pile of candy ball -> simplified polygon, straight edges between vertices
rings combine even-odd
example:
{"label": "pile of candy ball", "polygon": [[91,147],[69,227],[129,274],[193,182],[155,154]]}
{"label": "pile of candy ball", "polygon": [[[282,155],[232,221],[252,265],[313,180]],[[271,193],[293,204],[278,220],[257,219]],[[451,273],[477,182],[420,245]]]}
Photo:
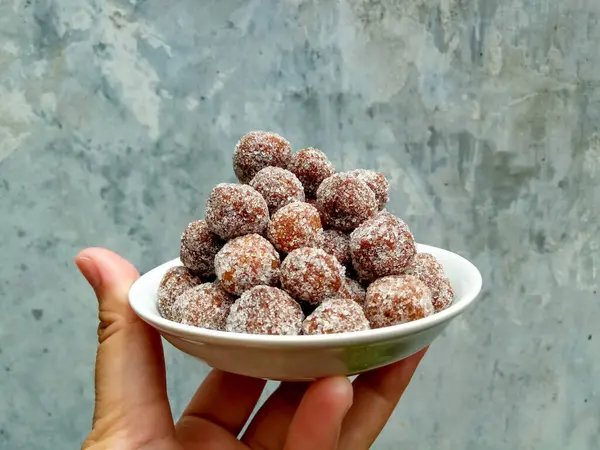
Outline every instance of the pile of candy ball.
{"label": "pile of candy ball", "polygon": [[205,218],[189,224],[181,236],[180,259],[183,265],[170,268],[163,277],[158,290],[158,309],[162,316],[173,321],[209,329],[241,333],[280,335],[307,335],[351,332],[396,325],[429,316],[449,306],[453,299],[453,290],[439,262],[431,254],[417,253],[413,236],[404,222],[385,210],[390,184],[382,173],[363,169],[337,173],[325,154],[316,148],[306,148],[293,153],[289,142],[276,133],[257,131],[243,136],[235,148],[232,165],[240,184],[219,184],[211,192],[206,204]]}

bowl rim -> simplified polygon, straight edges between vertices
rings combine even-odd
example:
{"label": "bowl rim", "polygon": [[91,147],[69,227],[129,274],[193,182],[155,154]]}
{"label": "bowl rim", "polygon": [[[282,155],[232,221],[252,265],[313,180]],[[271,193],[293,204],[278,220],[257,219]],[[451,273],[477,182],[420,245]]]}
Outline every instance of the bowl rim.
{"label": "bowl rim", "polygon": [[410,322],[382,328],[336,334],[279,336],[250,334],[212,330],[174,322],[150,311],[146,305],[148,296],[138,295],[144,283],[150,275],[159,271],[164,272],[167,268],[181,264],[179,258],[175,258],[152,269],[136,280],[131,287],[128,295],[130,306],[141,319],[161,332],[193,342],[208,342],[230,346],[235,345],[245,347],[296,348],[300,349],[326,347],[340,347],[364,345],[394,340],[404,336],[418,334],[452,319],[468,308],[480,294],[482,287],[482,276],[476,266],[464,257],[451,251],[423,244],[417,244],[419,252],[442,254],[456,261],[466,278],[473,279],[459,300],[446,309],[427,317]]}

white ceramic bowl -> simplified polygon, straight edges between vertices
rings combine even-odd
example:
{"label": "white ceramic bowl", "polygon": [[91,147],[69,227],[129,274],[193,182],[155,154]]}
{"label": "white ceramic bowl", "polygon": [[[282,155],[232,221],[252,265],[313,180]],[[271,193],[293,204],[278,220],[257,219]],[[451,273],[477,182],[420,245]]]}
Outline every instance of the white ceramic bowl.
{"label": "white ceramic bowl", "polygon": [[455,299],[452,305],[445,310],[423,319],[386,328],[341,334],[306,336],[275,336],[232,333],[204,329],[172,322],[161,317],[157,308],[157,288],[166,270],[181,263],[178,258],[155,268],[138,279],[131,288],[129,298],[132,308],[142,319],[158,330],[165,339],[178,349],[205,362],[210,366],[228,372],[272,380],[310,380],[335,375],[352,375],[393,363],[413,354],[430,344],[452,320],[466,310],[478,296],[482,285],[481,275],[474,265],[457,254],[430,246],[418,245],[418,251],[433,254],[443,266],[455,292]]}

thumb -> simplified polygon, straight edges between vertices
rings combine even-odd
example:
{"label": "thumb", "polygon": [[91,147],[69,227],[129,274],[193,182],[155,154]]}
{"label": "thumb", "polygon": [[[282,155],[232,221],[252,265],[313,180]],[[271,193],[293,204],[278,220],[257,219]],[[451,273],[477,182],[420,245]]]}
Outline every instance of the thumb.
{"label": "thumb", "polygon": [[95,371],[95,394],[94,427],[91,440],[108,438],[107,434],[126,434],[135,441],[141,439],[146,441],[167,436],[174,432],[166,391],[165,373],[162,346],[158,333],[136,316],[128,302],[128,293],[132,284],[140,275],[130,263],[108,250],[97,248],[83,250],[75,259],[75,263],[94,290],[98,299],[99,317],[98,337],[99,343]]}

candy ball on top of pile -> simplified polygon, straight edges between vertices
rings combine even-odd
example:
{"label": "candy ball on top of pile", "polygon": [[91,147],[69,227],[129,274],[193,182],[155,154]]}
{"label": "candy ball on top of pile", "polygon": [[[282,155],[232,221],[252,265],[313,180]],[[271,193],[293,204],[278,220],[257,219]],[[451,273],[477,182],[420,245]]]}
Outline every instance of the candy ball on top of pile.
{"label": "candy ball on top of pile", "polygon": [[430,254],[417,252],[414,238],[406,223],[385,209],[391,185],[382,173],[367,169],[337,172],[325,153],[316,148],[308,147],[295,152],[285,138],[273,132],[253,131],[240,138],[233,155],[233,169],[239,183],[223,183],[214,187],[207,199],[204,218],[190,223],[181,235],[180,258],[182,265],[170,268],[163,277],[157,293],[159,313],[166,319],[197,327],[227,332],[274,335],[309,335],[354,332],[396,325],[427,317],[448,307],[453,301],[453,290],[441,264]]}

